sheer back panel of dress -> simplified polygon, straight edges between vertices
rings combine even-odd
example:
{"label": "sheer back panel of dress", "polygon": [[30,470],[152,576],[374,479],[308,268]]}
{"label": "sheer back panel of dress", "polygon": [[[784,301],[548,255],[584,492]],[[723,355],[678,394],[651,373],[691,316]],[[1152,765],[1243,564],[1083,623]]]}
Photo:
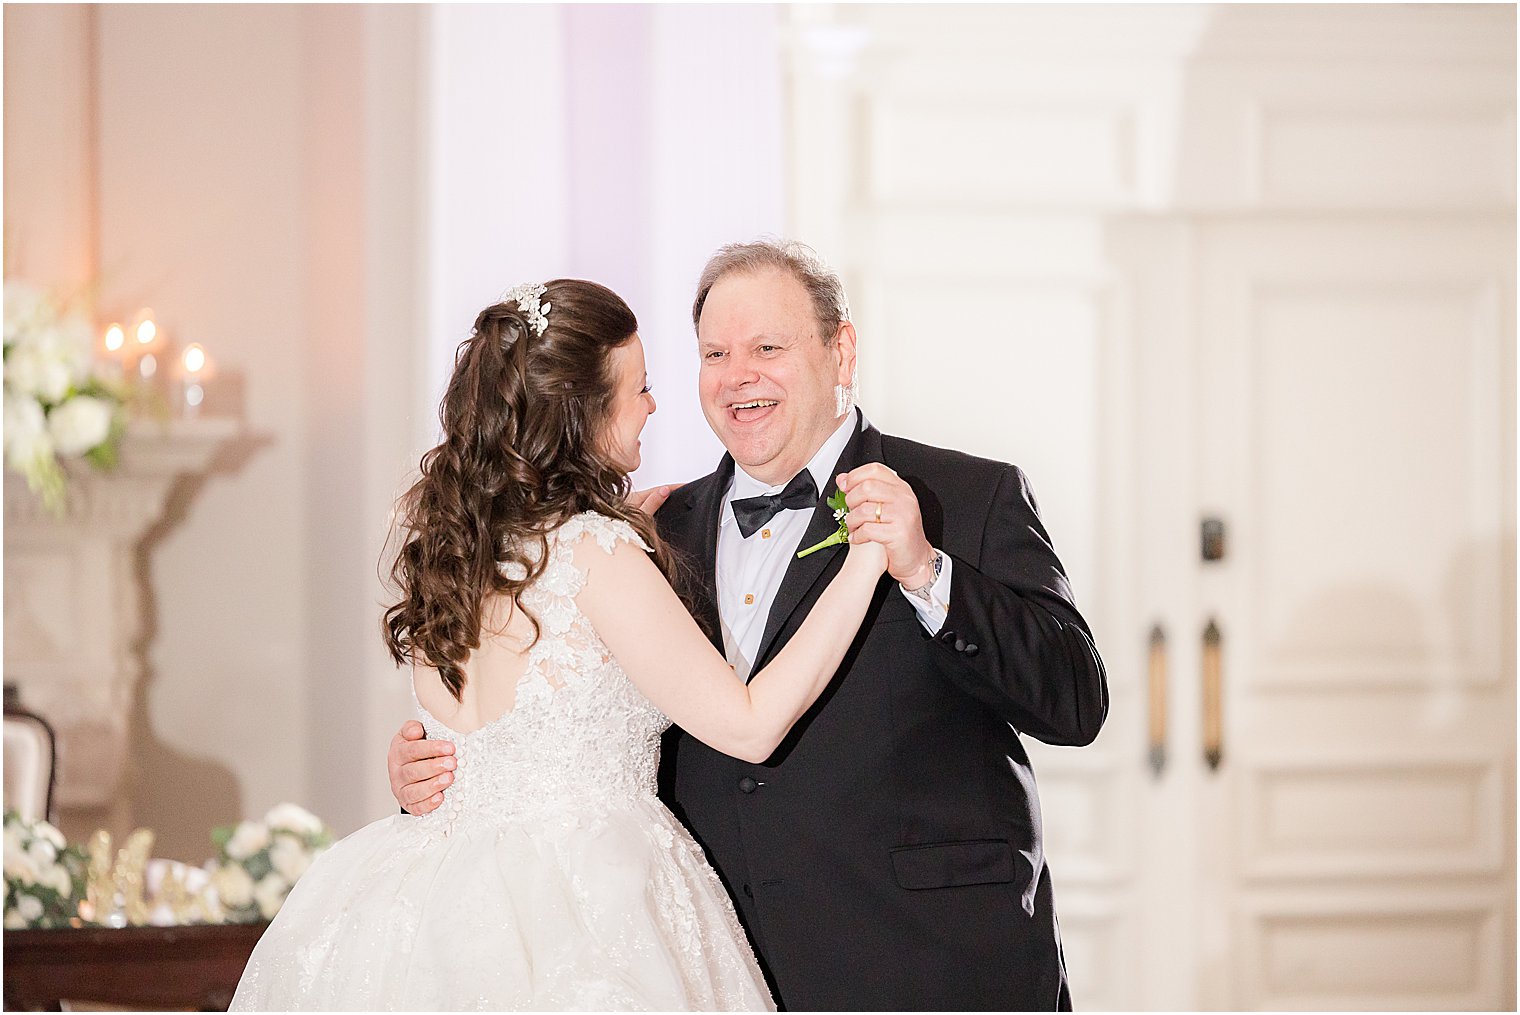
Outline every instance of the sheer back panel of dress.
{"label": "sheer back panel of dress", "polygon": [[479,645],[461,665],[465,680],[460,699],[454,699],[433,667],[415,663],[412,670],[412,689],[417,703],[440,721],[459,733],[468,733],[494,722],[515,708],[518,685],[527,674],[532,658],[529,649],[533,639],[533,628],[523,610],[509,597],[491,596],[482,605],[482,627]]}
{"label": "sheer back panel of dress", "polygon": [[[543,611],[546,605],[561,619],[568,615],[561,600],[575,597],[585,579],[576,572],[569,553],[554,554],[553,546],[572,546],[592,527],[616,526],[622,524],[593,513],[584,513],[549,535],[552,559],[539,581],[524,594],[524,603],[539,620],[540,634],[537,643],[527,613],[509,598],[494,595],[483,602],[480,645],[461,666],[466,678],[460,701],[453,698],[432,666],[414,665],[412,682],[413,694],[418,706],[455,733],[467,735],[501,720],[516,707],[519,691],[525,681],[537,681],[551,692],[563,686],[568,675],[554,652],[540,649],[546,621]],[[519,578],[524,570],[521,565],[502,564],[503,572]],[[530,559],[537,559],[535,542],[526,547]],[[603,645],[603,665],[611,658]],[[613,540],[628,535],[618,530]],[[630,540],[644,545],[635,535]]]}

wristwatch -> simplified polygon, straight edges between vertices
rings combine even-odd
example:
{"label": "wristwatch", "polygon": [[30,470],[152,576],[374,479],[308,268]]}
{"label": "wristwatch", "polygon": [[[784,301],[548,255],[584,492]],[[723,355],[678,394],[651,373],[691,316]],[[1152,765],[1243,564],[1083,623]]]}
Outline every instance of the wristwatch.
{"label": "wristwatch", "polygon": [[941,575],[943,568],[943,555],[938,549],[934,547],[932,558],[932,573],[928,580],[921,586],[917,588],[909,588],[905,585],[900,585],[906,593],[915,597],[926,603],[931,602],[931,590]]}

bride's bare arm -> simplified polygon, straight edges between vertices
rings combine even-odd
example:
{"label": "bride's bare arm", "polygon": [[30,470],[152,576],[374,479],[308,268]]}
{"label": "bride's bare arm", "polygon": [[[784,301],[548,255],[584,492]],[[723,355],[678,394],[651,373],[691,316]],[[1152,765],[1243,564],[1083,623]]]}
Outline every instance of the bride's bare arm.
{"label": "bride's bare arm", "polygon": [[588,539],[576,548],[576,564],[588,577],[576,601],[612,653],[641,692],[673,722],[714,749],[749,762],[763,762],[822,691],[854,639],[886,562],[885,550],[879,543],[851,543],[846,560],[801,627],[777,656],[745,685],[704,635],[648,555],[634,545],[620,542],[610,555]]}

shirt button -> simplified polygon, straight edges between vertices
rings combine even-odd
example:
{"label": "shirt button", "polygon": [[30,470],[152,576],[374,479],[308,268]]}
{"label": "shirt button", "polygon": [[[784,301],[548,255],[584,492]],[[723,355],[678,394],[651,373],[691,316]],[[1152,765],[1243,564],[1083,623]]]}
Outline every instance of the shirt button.
{"label": "shirt button", "polygon": [[767,539],[771,538],[771,530],[768,528],[764,528],[761,532],[762,539]]}
{"label": "shirt button", "polygon": [[753,594],[745,594],[743,601],[745,605],[753,605],[755,598]]}
{"label": "shirt button", "polygon": [[739,790],[746,794],[752,794],[758,787],[758,782],[751,777],[745,776],[739,780],[738,785]]}

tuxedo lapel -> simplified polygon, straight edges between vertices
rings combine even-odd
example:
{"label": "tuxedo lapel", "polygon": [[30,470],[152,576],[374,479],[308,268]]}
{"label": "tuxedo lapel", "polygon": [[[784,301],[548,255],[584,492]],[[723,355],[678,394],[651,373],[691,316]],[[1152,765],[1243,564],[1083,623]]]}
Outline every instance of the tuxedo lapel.
{"label": "tuxedo lapel", "polygon": [[[798,625],[787,623],[801,610],[803,616],[821,594],[825,577],[832,577],[841,567],[848,550],[846,545],[841,544],[817,551],[803,558],[793,558],[782,580],[769,613],[752,672],[758,672],[783,645]],[[869,424],[852,436],[830,474],[833,478],[868,462],[881,461],[881,433]],[[821,498],[799,546],[799,551],[820,542],[836,530],[838,524],[826,499],[836,488],[831,480],[824,488],[829,492]]]}

